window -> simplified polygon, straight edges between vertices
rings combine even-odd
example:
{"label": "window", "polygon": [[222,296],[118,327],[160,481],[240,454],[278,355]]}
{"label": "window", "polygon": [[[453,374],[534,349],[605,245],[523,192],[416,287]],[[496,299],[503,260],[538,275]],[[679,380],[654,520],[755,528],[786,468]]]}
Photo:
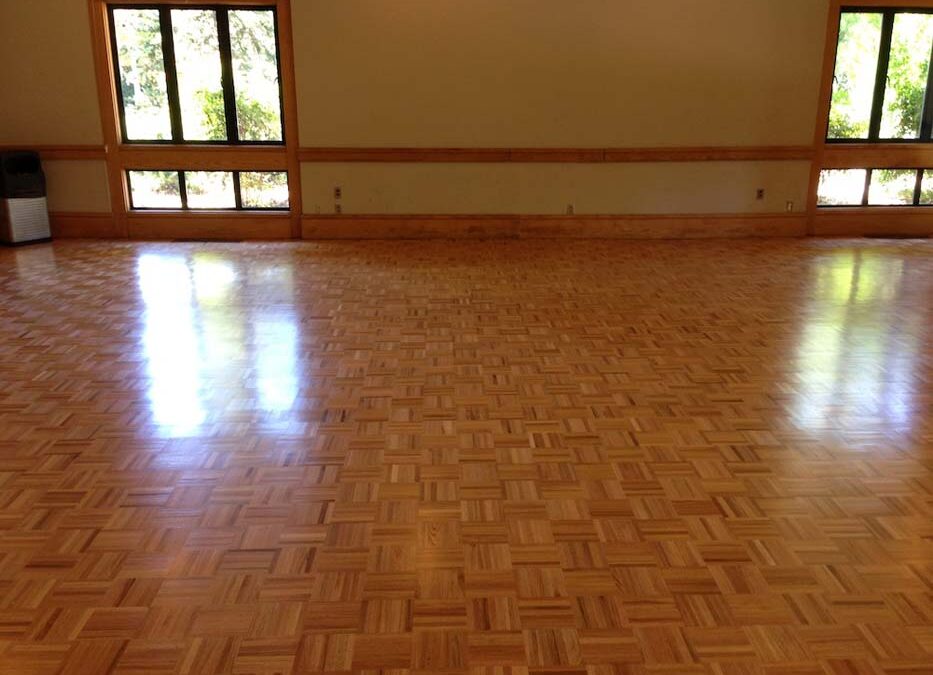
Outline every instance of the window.
{"label": "window", "polygon": [[861,205],[864,197],[867,171],[860,169],[853,170],[825,170],[821,172],[818,193],[818,205],[823,206],[846,206]]}
{"label": "window", "polygon": [[282,143],[284,139],[275,8],[221,7],[126,6],[112,5],[109,9],[113,56],[122,135],[125,142],[168,143]]}
{"label": "window", "polygon": [[283,172],[251,171],[170,171],[133,170],[126,172],[132,209],[200,209],[287,210],[289,206],[287,173]]}
{"label": "window", "polygon": [[844,9],[841,14],[827,139],[831,142],[930,142],[933,125],[933,88],[930,83],[933,54],[933,10],[919,9],[896,10]]}
{"label": "window", "polygon": [[821,171],[818,192],[818,203],[821,207],[844,206],[933,206],[933,170],[901,169],[854,169],[836,170]]}

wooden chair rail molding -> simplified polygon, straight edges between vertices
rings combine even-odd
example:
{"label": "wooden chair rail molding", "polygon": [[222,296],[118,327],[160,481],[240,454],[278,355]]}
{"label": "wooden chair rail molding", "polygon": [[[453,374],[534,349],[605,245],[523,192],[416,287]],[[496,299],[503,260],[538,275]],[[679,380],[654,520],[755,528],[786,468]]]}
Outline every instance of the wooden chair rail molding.
{"label": "wooden chair rail molding", "polygon": [[38,151],[42,160],[106,160],[106,147],[101,145],[12,145],[10,146],[0,146],[0,151],[14,151],[31,150]]}
{"label": "wooden chair rail molding", "polygon": [[523,163],[543,162],[564,163],[687,162],[724,161],[766,161],[811,160],[815,150],[809,146],[705,146],[700,147],[590,148],[500,148],[372,147],[304,147],[299,149],[298,155],[301,162],[395,162],[504,163],[508,162]]}
{"label": "wooden chair rail molding", "polygon": [[[464,148],[409,147],[405,148],[355,147],[311,147],[298,149],[298,161],[312,163],[339,162],[438,162],[461,163],[485,162],[496,163],[511,162],[600,163],[656,162],[759,161],[807,161],[813,158],[814,149],[808,146],[694,146],[689,147],[623,148]],[[164,168],[168,167],[232,169],[245,167],[270,170],[287,168],[289,154],[285,146],[174,145],[170,144],[121,144],[112,149],[104,145],[66,145],[0,146],[0,150],[35,149],[47,160],[64,160],[106,159],[109,154],[119,154],[122,163],[140,168]]]}
{"label": "wooden chair rail molding", "polygon": [[[545,162],[590,163],[756,161],[805,161],[814,159],[815,149],[808,146],[751,146],[747,147],[694,147],[597,149],[563,148],[300,148],[298,161],[310,163],[345,162],[436,162],[462,163]],[[260,146],[141,144],[121,144],[115,150],[124,166],[142,169],[162,169],[167,168],[285,170],[290,166],[287,148],[278,145]],[[833,144],[820,144],[821,158],[818,168],[933,168],[933,145],[908,143],[872,144],[855,143]],[[0,145],[0,151],[37,150],[43,159],[58,161],[104,160],[115,152],[104,145],[39,145]]]}

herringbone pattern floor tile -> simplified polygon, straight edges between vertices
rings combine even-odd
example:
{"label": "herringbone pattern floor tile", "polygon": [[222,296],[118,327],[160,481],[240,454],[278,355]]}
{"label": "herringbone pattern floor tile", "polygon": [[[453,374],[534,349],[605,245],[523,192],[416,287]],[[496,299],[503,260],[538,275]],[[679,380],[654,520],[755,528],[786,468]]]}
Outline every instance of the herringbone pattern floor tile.
{"label": "herringbone pattern floor tile", "polygon": [[0,252],[0,673],[347,673],[835,675],[933,673],[933,245],[913,242],[777,241],[636,243],[540,241],[305,244],[151,244],[67,242]]}

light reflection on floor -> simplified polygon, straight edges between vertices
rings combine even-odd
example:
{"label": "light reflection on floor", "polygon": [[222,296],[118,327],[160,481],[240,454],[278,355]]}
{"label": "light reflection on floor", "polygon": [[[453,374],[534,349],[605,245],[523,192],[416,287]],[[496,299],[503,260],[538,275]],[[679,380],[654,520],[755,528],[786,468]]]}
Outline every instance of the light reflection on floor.
{"label": "light reflection on floor", "polygon": [[903,312],[904,297],[912,290],[917,291],[929,285],[928,273],[917,262],[884,255],[881,251],[855,249],[837,249],[813,260],[806,304],[802,309],[802,327],[797,353],[798,383],[793,413],[799,424],[809,431],[832,430],[874,430],[882,428],[904,433],[920,411],[919,389],[924,385],[921,372],[923,339],[929,330],[929,313]]}
{"label": "light reflection on floor", "polygon": [[190,255],[145,253],[139,259],[137,272],[144,305],[144,340],[152,418],[161,436],[182,437],[203,433],[203,425],[240,420],[246,424],[254,423],[254,410],[274,421],[291,410],[299,391],[298,334],[293,307],[280,301],[291,295],[291,271],[287,265],[276,266],[260,276],[265,290],[272,292],[280,302],[268,307],[241,304],[239,285],[243,280],[233,257],[198,251]]}
{"label": "light reflection on floor", "polygon": [[[145,306],[144,337],[152,420],[162,436],[185,437],[209,433],[212,424],[258,425],[268,431],[284,430],[304,421],[298,411],[300,393],[311,385],[299,359],[308,326],[297,319],[302,311],[296,300],[294,257],[286,255],[259,263],[242,260],[233,250],[208,250],[142,252],[138,260],[139,286]],[[794,394],[787,411],[791,425],[809,433],[857,431],[908,433],[923,405],[918,393],[924,382],[918,370],[930,320],[930,313],[902,311],[905,297],[930,286],[923,260],[887,253],[884,248],[831,246],[809,259],[809,271],[799,297],[802,301],[791,317],[796,333],[793,363],[786,374]]]}

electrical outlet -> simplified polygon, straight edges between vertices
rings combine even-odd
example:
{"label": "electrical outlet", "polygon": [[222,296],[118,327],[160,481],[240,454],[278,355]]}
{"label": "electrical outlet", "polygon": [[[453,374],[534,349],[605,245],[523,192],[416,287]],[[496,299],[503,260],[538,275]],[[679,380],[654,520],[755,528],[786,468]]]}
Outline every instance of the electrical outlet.
{"label": "electrical outlet", "polygon": [[341,214],[342,212],[342,207],[339,203],[334,205],[336,206],[334,207],[336,215],[337,214]]}
{"label": "electrical outlet", "polygon": [[566,211],[566,215],[574,215],[575,213],[575,209],[574,204],[570,203],[571,204],[567,204]]}
{"label": "electrical outlet", "polygon": [[334,189],[334,199],[339,201],[342,197],[342,188],[339,186],[335,186]]}
{"label": "electrical outlet", "polygon": [[786,210],[788,213],[793,212],[794,208],[794,202],[792,201],[787,201],[786,204]]}
{"label": "electrical outlet", "polygon": [[760,201],[764,199],[765,197],[765,189],[763,188],[759,188],[756,193],[756,199]]}

